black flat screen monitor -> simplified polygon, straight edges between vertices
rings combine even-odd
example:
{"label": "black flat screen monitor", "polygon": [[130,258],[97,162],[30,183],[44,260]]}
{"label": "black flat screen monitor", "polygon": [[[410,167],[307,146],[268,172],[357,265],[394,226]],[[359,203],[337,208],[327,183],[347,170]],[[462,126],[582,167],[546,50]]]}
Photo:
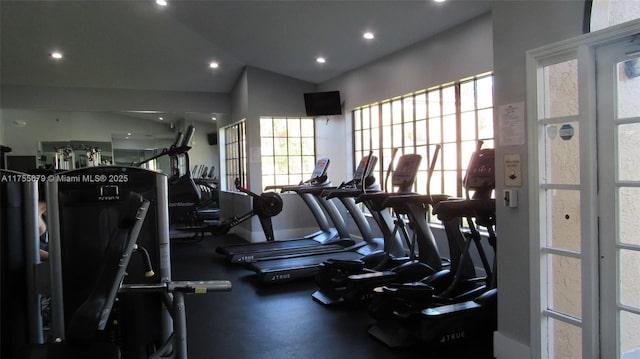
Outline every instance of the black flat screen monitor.
{"label": "black flat screen monitor", "polygon": [[312,117],[317,116],[340,115],[342,114],[342,106],[339,91],[330,91],[326,92],[304,93],[305,108],[307,116],[311,116]]}

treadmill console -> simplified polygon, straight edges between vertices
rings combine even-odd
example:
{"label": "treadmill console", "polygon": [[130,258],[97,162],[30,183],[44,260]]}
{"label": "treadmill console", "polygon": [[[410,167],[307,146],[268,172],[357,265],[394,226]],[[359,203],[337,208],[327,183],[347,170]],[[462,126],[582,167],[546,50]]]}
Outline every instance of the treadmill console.
{"label": "treadmill console", "polygon": [[317,160],[314,170],[310,178],[302,182],[297,185],[269,185],[264,188],[265,191],[279,189],[283,192],[296,191],[303,187],[316,186],[322,186],[329,185],[331,181],[328,181],[327,170],[330,162],[329,158],[322,158]]}
{"label": "treadmill console", "polygon": [[370,177],[376,164],[378,160],[376,156],[367,156],[362,158],[353,176],[353,180],[361,183]]}
{"label": "treadmill console", "polygon": [[400,157],[394,171],[392,178],[392,186],[398,187],[397,193],[403,193],[410,192],[416,177],[417,173],[422,157],[417,154],[405,154]]}
{"label": "treadmill console", "polygon": [[322,177],[325,177],[330,162],[329,158],[320,158],[316,163],[315,169],[314,170],[311,176],[311,180],[315,180]]}

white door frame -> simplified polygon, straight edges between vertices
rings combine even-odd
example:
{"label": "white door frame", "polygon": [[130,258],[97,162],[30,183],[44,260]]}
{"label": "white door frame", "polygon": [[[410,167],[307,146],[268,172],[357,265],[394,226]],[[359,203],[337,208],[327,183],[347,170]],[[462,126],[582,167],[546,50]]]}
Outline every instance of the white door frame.
{"label": "white door frame", "polygon": [[[636,20],[526,52],[528,142],[529,161],[532,165],[529,173],[530,219],[530,237],[531,329],[531,352],[533,358],[549,358],[547,350],[548,335],[544,321],[551,317],[578,325],[582,330],[582,356],[587,359],[600,357],[600,340],[608,341],[613,333],[603,333],[603,338],[600,337],[599,259],[598,236],[597,157],[596,96],[596,70],[595,51],[597,47],[612,43],[629,36],[640,33],[640,20]],[[579,254],[581,261],[582,305],[582,315],[580,319],[562,317],[547,310],[545,301],[546,295],[546,277],[548,268],[543,261],[543,248],[542,237],[545,233],[541,225],[546,210],[543,200],[544,184],[541,178],[540,161],[545,159],[541,139],[544,134],[544,123],[540,121],[543,113],[538,101],[543,94],[540,86],[543,66],[560,62],[567,59],[577,59],[579,91],[578,99],[579,113],[573,120],[579,121],[580,161],[580,183],[576,189],[580,190],[581,212],[581,246]]]}

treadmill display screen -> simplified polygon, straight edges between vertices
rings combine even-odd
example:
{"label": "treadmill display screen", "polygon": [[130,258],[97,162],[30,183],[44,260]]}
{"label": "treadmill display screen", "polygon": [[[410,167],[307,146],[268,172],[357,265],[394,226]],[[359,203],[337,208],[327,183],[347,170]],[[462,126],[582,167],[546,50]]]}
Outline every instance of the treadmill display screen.
{"label": "treadmill display screen", "polygon": [[330,161],[329,160],[328,158],[321,158],[316,162],[316,166],[312,174],[312,178],[317,178],[321,177],[325,175]]}
{"label": "treadmill display screen", "polygon": [[400,157],[392,178],[392,182],[393,186],[399,187],[398,192],[406,192],[410,191],[410,187],[412,186],[416,176],[422,157],[417,154],[407,154]]}
{"label": "treadmill display screen", "polygon": [[373,156],[367,156],[362,158],[353,176],[354,180],[363,180],[371,175],[371,173],[377,161],[377,157]]}

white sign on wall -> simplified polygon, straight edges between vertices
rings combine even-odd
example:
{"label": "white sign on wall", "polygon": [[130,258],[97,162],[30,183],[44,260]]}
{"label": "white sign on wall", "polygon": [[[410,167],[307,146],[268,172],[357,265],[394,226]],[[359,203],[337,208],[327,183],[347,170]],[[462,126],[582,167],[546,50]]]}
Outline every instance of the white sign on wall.
{"label": "white sign on wall", "polygon": [[500,146],[506,146],[525,145],[525,102],[519,102],[500,106],[498,108],[499,142]]}

